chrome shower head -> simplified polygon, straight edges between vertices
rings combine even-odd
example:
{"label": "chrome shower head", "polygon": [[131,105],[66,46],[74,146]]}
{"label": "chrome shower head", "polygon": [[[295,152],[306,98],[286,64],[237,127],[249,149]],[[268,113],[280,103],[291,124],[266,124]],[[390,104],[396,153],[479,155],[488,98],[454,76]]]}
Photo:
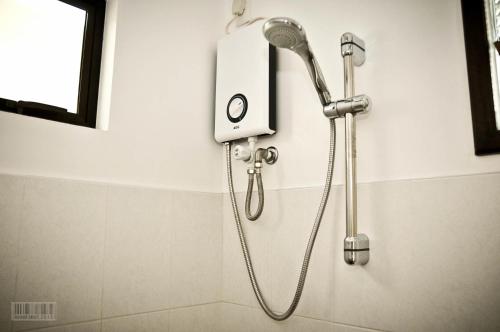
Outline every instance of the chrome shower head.
{"label": "chrome shower head", "polygon": [[263,32],[266,39],[273,45],[280,48],[287,48],[299,54],[304,61],[306,65],[320,99],[321,103],[325,106],[331,102],[330,95],[320,69],[308,43],[305,31],[302,26],[296,21],[290,18],[282,17],[275,17],[277,18],[272,18],[265,22],[263,26]]}
{"label": "chrome shower head", "polygon": [[287,48],[295,51],[299,46],[299,49],[307,48],[307,40],[305,32],[302,26],[297,22],[289,18],[279,17],[281,18],[273,18],[264,23],[263,29],[266,39],[273,45],[280,48]]}

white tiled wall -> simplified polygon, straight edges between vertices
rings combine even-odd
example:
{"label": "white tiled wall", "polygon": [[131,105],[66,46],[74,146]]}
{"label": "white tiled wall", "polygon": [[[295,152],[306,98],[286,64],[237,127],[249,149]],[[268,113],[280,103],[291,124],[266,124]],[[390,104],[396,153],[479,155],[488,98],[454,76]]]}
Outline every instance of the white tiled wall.
{"label": "white tiled wall", "polygon": [[0,176],[0,299],[0,331],[8,331],[10,328],[10,302],[14,300],[15,294],[16,271],[19,236],[20,219],[24,188],[24,179],[16,177]]}
{"label": "white tiled wall", "polygon": [[[45,328],[50,331],[124,331],[126,326],[129,331],[186,331],[186,325],[193,331],[215,330],[219,309],[215,303],[220,300],[222,281],[222,235],[221,194],[175,191],[119,186],[79,181],[0,175],[0,331],[18,331]],[[58,320],[53,322],[10,322],[10,301],[56,301],[58,306]],[[182,323],[185,318],[191,325]]]}
{"label": "white tiled wall", "polygon": [[[297,315],[332,323],[391,331],[494,331],[500,329],[500,267],[497,263],[500,243],[500,174],[362,184],[359,188],[359,229],[369,235],[371,243],[371,260],[365,267],[346,265],[343,260],[343,241],[345,226],[343,187],[334,188],[316,243],[302,299],[296,311]],[[264,214],[258,222],[244,224],[249,237],[250,252],[257,267],[257,275],[272,308],[282,312],[288,307],[296,287],[303,256],[321,194],[321,188],[267,191]],[[258,307],[247,276],[229,204],[229,197],[225,195],[224,223],[223,301],[245,307],[225,310],[247,311]],[[237,319],[230,324],[252,331],[260,330],[249,326],[244,319]],[[253,324],[264,324],[269,319],[263,315],[251,319]],[[240,193],[240,207],[244,198]]]}
{"label": "white tiled wall", "polygon": [[[16,288],[15,301],[54,301],[58,303],[58,324],[93,320],[99,318],[100,312],[105,215],[106,189],[105,185],[50,179],[33,179],[26,179],[24,197],[21,208],[22,214],[18,247]],[[14,325],[16,331],[29,327],[41,326],[45,324],[19,322]]]}
{"label": "white tiled wall", "polygon": [[[500,317],[496,313],[500,307],[500,269],[497,264],[497,248],[500,244],[500,174],[362,184],[359,188],[359,228],[370,235],[372,258],[366,267],[349,267],[342,260],[342,243],[344,231],[343,187],[335,185],[316,243],[302,299],[294,316],[286,322],[273,322],[263,314],[256,301],[247,276],[227,195],[208,193],[173,191],[44,178],[0,176],[0,212],[2,232],[0,307],[1,320],[0,331],[39,330],[52,331],[363,331],[368,329],[395,331],[492,331],[500,328]],[[321,193],[321,187],[267,191],[264,214],[258,222],[244,224],[260,287],[272,308],[282,311],[288,306],[295,288],[305,247]],[[56,301],[58,305],[58,321],[49,323],[18,322],[9,324],[9,302],[14,301]],[[241,208],[244,196],[237,194]]]}
{"label": "white tiled wall", "polygon": [[262,331],[271,332],[326,332],[367,332],[375,330],[341,324],[332,323],[327,321],[298,316],[293,316],[286,321],[276,322],[267,318],[261,310],[251,307],[228,303],[222,303],[222,322],[221,332],[258,332]]}

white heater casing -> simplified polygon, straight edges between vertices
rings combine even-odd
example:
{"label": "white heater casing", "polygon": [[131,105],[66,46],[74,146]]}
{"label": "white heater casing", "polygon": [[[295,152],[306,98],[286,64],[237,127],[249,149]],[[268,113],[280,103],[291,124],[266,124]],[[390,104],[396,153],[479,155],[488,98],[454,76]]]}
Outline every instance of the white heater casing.
{"label": "white heater casing", "polygon": [[274,134],[276,130],[275,94],[276,56],[275,48],[269,44],[262,33],[262,24],[256,23],[248,27],[240,29],[218,41],[217,50],[217,68],[215,118],[215,139],[219,142],[225,142],[253,136]]}

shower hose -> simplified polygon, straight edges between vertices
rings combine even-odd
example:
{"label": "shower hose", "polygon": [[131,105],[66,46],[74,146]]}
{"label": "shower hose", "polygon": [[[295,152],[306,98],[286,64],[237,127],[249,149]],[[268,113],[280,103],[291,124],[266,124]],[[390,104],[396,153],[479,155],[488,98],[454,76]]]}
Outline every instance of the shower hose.
{"label": "shower hose", "polygon": [[[259,172],[254,174],[250,173],[248,175],[248,184],[246,197],[245,204],[245,212],[247,220],[253,221],[257,220],[261,215],[263,211],[264,203],[264,192],[261,173]],[[251,204],[253,191],[254,181],[254,177],[258,178],[257,179],[258,195],[258,206],[255,214],[252,214],[251,209]]]}
{"label": "shower hose", "polygon": [[278,321],[284,320],[291,316],[295,310],[300,300],[302,293],[314,244],[322,219],[329,195],[332,181],[335,160],[336,144],[336,127],[334,119],[330,119],[330,139],[328,167],[326,181],[321,200],[312,230],[309,239],[303,261],[299,279],[293,300],[287,310],[280,314],[271,310],[266,302],[260,289],[255,274],[245,235],[240,218],[233,185],[231,157],[231,147],[229,142],[225,142],[226,161],[228,182],[233,212],[243,254],[246,266],[252,287],[259,304],[266,314],[271,318]]}

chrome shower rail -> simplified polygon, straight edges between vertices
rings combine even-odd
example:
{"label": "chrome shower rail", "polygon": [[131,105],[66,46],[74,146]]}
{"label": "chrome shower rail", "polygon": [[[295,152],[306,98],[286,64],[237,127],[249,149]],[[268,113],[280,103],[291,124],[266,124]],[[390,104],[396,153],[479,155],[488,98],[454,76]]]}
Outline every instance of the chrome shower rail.
{"label": "chrome shower rail", "polygon": [[365,95],[359,95],[355,96],[354,87],[354,66],[361,66],[365,60],[365,46],[363,41],[352,33],[344,33],[341,38],[341,53],[343,58],[344,68],[344,99],[332,102],[323,107],[323,111],[326,116],[330,118],[334,118],[345,117],[345,151],[346,179],[345,183],[346,197],[346,236],[344,240],[344,261],[349,264],[363,265],[367,263],[369,259],[369,238],[364,234],[358,233],[357,224],[357,193],[356,170],[356,126],[355,115],[360,112],[367,111],[370,107],[371,103],[369,98]]}
{"label": "chrome shower rail", "polygon": [[344,240],[344,259],[346,263],[350,264],[365,265],[369,260],[369,238],[364,234],[358,233],[357,224],[357,192],[356,169],[356,113],[367,110],[370,106],[370,101],[368,97],[363,95],[359,96],[355,96],[354,87],[354,66],[361,66],[365,60],[365,46],[362,40],[351,33],[344,33],[341,38],[341,53],[343,58],[344,68],[344,100],[334,102],[335,106],[329,108],[325,108],[325,115],[328,110],[335,109],[336,115],[345,117],[345,166],[346,178],[345,182],[346,200],[346,236]]}

